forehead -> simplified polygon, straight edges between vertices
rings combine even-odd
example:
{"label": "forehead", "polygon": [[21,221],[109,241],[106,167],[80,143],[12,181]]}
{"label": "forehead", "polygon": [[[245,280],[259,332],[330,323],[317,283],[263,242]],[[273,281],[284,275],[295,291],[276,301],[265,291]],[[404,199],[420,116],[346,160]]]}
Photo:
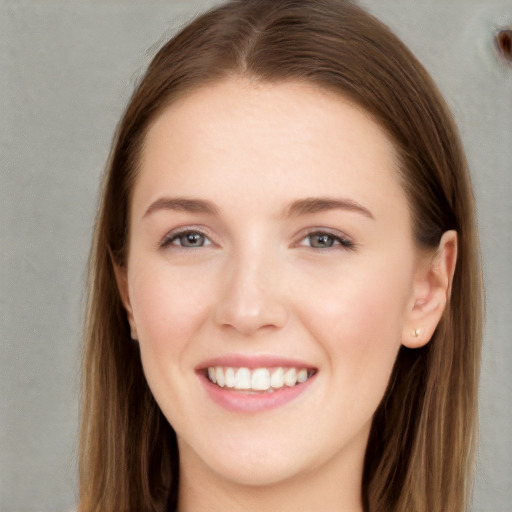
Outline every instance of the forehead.
{"label": "forehead", "polygon": [[340,95],[304,83],[288,82],[274,84],[260,83],[240,78],[231,78],[199,89],[183,97],[163,111],[149,129],[144,144],[140,168],[134,195],[149,201],[165,189],[187,195],[216,194],[221,189],[226,198],[237,199],[244,193],[244,201],[254,200],[255,207],[270,196],[287,201],[297,196],[331,195],[335,193],[352,196],[360,202],[377,200],[379,196],[387,201],[405,200],[398,178],[397,156],[393,145],[382,128],[363,110]]}

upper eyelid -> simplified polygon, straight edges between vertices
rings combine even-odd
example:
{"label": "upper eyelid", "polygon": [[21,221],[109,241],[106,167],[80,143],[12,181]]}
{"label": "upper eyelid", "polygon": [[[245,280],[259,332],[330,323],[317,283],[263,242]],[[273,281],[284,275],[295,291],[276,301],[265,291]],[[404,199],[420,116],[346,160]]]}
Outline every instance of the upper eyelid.
{"label": "upper eyelid", "polygon": [[213,244],[212,238],[208,231],[198,226],[181,226],[170,231],[165,234],[160,240],[158,244],[159,246],[163,246],[170,242],[174,239],[182,235],[189,233],[197,233],[207,238],[210,243]]}
{"label": "upper eyelid", "polygon": [[341,231],[336,229],[323,227],[313,227],[302,231],[298,236],[301,240],[302,239],[315,234],[326,234],[331,236],[337,238],[350,242],[354,243],[352,237]]}
{"label": "upper eyelid", "polygon": [[[203,226],[193,225],[184,225],[175,228],[166,233],[160,240],[158,245],[162,246],[169,242],[173,239],[181,235],[192,232],[198,233],[207,238],[213,246],[214,245],[213,236],[210,232],[211,231]],[[356,245],[352,237],[337,229],[318,226],[311,227],[301,230],[295,238],[299,243],[309,236],[317,234],[326,234],[342,241],[348,242],[354,246]]]}
{"label": "upper eyelid", "polygon": [[327,228],[312,228],[300,235],[296,246],[301,246],[304,239],[313,235],[327,235],[335,239],[337,243],[331,247],[321,248],[315,248],[313,249],[318,250],[347,249],[354,250],[358,248],[358,246],[354,240],[349,236],[342,232],[338,230]]}

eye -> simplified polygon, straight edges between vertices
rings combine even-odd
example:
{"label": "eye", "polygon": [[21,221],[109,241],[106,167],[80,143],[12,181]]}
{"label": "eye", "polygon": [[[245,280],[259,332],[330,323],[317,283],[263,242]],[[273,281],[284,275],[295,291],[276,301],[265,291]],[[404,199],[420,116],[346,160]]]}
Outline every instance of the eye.
{"label": "eye", "polygon": [[172,233],[167,236],[162,240],[161,245],[163,247],[172,245],[184,247],[189,248],[199,248],[204,246],[211,245],[211,241],[202,233],[198,231],[190,230],[182,231],[178,233]]}
{"label": "eye", "polygon": [[302,240],[302,244],[316,249],[328,249],[337,246],[348,248],[353,248],[354,244],[349,240],[341,236],[337,235],[327,232],[318,231],[310,233]]}

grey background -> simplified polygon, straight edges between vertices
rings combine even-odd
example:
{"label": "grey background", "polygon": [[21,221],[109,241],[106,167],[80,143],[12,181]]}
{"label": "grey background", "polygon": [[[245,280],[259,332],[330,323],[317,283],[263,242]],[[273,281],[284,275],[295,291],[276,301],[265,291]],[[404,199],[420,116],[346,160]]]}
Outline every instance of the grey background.
{"label": "grey background", "polygon": [[[79,369],[85,267],[97,201],[98,180],[106,159],[114,127],[134,85],[159,44],[196,13],[216,2],[212,1],[77,1],[0,0],[0,248],[0,305],[0,512],[72,511],[76,501],[76,439],[78,419]],[[487,319],[481,386],[481,436],[473,512],[512,512],[512,415],[510,405],[512,394],[511,292],[512,286],[512,68],[500,62],[493,48],[493,30],[500,25],[512,24],[512,0],[365,0],[361,3],[393,28],[413,50],[438,82],[458,121],[471,167],[477,198],[486,284]]]}

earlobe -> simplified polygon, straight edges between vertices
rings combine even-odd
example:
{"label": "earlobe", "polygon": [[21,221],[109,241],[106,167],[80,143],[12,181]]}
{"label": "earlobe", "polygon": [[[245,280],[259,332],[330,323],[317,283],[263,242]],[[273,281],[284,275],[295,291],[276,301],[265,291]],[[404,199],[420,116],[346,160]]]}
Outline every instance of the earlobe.
{"label": "earlobe", "polygon": [[137,341],[138,337],[129,295],[128,283],[127,274],[126,268],[121,266],[114,262],[112,263],[114,270],[115,276],[118,289],[122,302],[127,314],[127,318],[130,326],[131,332],[131,338]]}
{"label": "earlobe", "polygon": [[415,280],[409,315],[402,334],[402,344],[409,348],[418,348],[427,344],[431,339],[449,300],[457,258],[457,233],[453,230],[445,232],[441,238],[438,249],[433,257],[428,258],[418,271]]}

